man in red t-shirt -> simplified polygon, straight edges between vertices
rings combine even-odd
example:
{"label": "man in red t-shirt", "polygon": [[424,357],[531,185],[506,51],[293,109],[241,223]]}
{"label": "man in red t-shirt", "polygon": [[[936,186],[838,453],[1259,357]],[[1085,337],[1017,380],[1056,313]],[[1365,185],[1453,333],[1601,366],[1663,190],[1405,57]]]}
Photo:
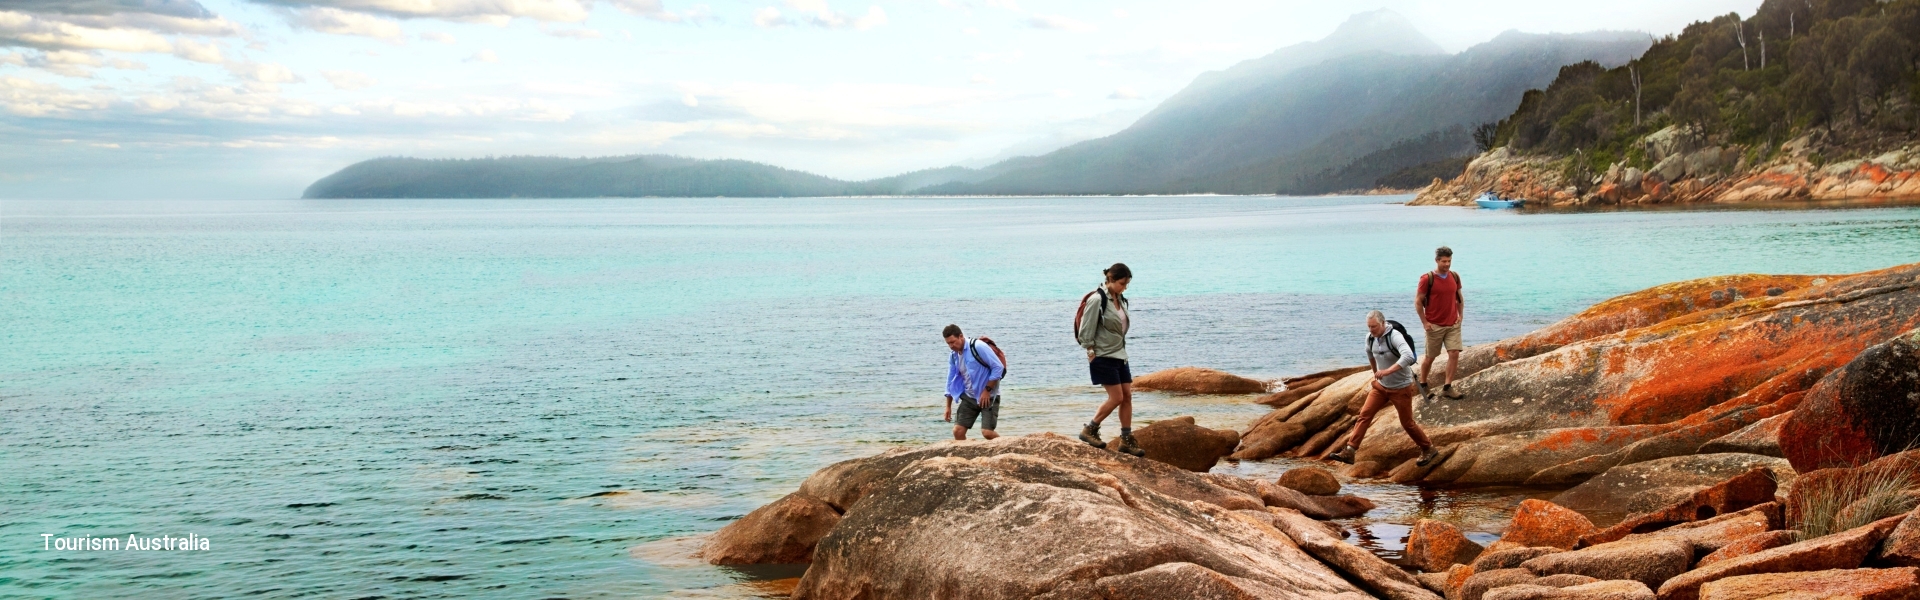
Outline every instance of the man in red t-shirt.
{"label": "man in red t-shirt", "polygon": [[1436,269],[1420,277],[1414,308],[1425,329],[1426,353],[1421,364],[1419,383],[1423,394],[1433,395],[1429,375],[1433,361],[1443,348],[1447,354],[1446,378],[1439,393],[1447,398],[1458,399],[1464,397],[1451,386],[1456,374],[1459,357],[1463,347],[1460,329],[1464,305],[1460,275],[1451,271],[1452,249],[1442,246],[1436,250]]}

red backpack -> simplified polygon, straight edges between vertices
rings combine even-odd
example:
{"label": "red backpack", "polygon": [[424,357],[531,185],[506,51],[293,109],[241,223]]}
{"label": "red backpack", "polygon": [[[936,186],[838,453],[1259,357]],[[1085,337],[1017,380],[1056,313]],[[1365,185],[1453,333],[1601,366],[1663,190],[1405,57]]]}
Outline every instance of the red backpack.
{"label": "red backpack", "polygon": [[984,366],[984,361],[978,351],[978,342],[985,342],[996,355],[1003,367],[1003,379],[1007,370],[1007,366],[1006,357],[1004,353],[991,338],[983,336],[978,336],[970,347],[976,361]]}
{"label": "red backpack", "polygon": [[1089,302],[1096,294],[1100,297],[1099,306],[1101,313],[1095,324],[1096,329],[1104,318],[1104,313],[1107,302],[1107,296],[1104,286],[1101,286],[1083,296],[1075,315],[1073,325],[1076,343],[1080,343],[1082,332],[1080,328],[1084,314]]}

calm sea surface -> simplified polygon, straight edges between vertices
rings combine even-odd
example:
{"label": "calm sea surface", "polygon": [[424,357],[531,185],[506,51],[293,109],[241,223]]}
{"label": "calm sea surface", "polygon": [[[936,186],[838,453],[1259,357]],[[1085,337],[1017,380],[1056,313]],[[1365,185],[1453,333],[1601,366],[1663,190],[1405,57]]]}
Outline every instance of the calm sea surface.
{"label": "calm sea surface", "polygon": [[[792,489],[812,471],[834,461],[948,437],[939,398],[946,361],[938,330],[950,322],[1000,341],[1012,364],[1001,432],[1073,431],[1100,400],[1069,337],[1071,311],[1108,262],[1124,261],[1134,269],[1134,372],[1193,364],[1269,378],[1358,363],[1364,310],[1409,318],[1413,285],[1439,244],[1452,245],[1467,288],[1469,344],[1529,331],[1606,297],[1677,279],[1738,272],[1845,273],[1920,261],[1920,209],[1518,215],[1508,212],[1396,206],[1406,198],[1184,198],[141,202],[0,203],[0,597],[738,597],[754,593],[747,580],[778,575],[709,568],[683,559],[697,537]],[[1388,545],[1410,515],[1452,519],[1482,533],[1496,529],[1502,496],[1438,495],[1388,486],[1361,486],[1384,501],[1357,541]],[[1136,403],[1140,422],[1190,413],[1209,426],[1238,428],[1263,411],[1243,398],[1147,396]],[[210,552],[45,551],[42,537],[188,536],[209,538]],[[1270,477],[1284,464],[1222,466],[1222,470]]]}

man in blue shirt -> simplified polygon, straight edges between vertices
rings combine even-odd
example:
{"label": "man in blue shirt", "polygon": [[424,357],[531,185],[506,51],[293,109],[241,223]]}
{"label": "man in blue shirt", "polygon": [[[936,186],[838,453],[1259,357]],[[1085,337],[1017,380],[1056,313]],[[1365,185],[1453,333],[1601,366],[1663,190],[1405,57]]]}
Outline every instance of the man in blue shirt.
{"label": "man in blue shirt", "polygon": [[[966,440],[966,433],[978,417],[982,427],[981,434],[988,441],[999,437],[995,431],[1000,400],[999,384],[1005,373],[1005,367],[992,346],[983,348],[978,340],[967,340],[958,326],[950,324],[943,329],[943,337],[952,352],[946,390],[947,412],[946,420],[954,422],[953,436],[957,440]],[[956,421],[953,408],[957,398],[959,407]]]}

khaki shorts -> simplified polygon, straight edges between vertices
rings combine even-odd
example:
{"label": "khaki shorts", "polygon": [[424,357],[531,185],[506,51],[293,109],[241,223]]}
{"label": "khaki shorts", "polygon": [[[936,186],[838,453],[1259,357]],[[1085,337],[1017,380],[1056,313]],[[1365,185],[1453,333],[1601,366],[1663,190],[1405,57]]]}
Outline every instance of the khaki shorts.
{"label": "khaki shorts", "polygon": [[1437,327],[1428,330],[1426,336],[1426,355],[1431,356],[1438,356],[1443,349],[1449,351],[1459,351],[1463,349],[1460,324],[1455,326]]}

